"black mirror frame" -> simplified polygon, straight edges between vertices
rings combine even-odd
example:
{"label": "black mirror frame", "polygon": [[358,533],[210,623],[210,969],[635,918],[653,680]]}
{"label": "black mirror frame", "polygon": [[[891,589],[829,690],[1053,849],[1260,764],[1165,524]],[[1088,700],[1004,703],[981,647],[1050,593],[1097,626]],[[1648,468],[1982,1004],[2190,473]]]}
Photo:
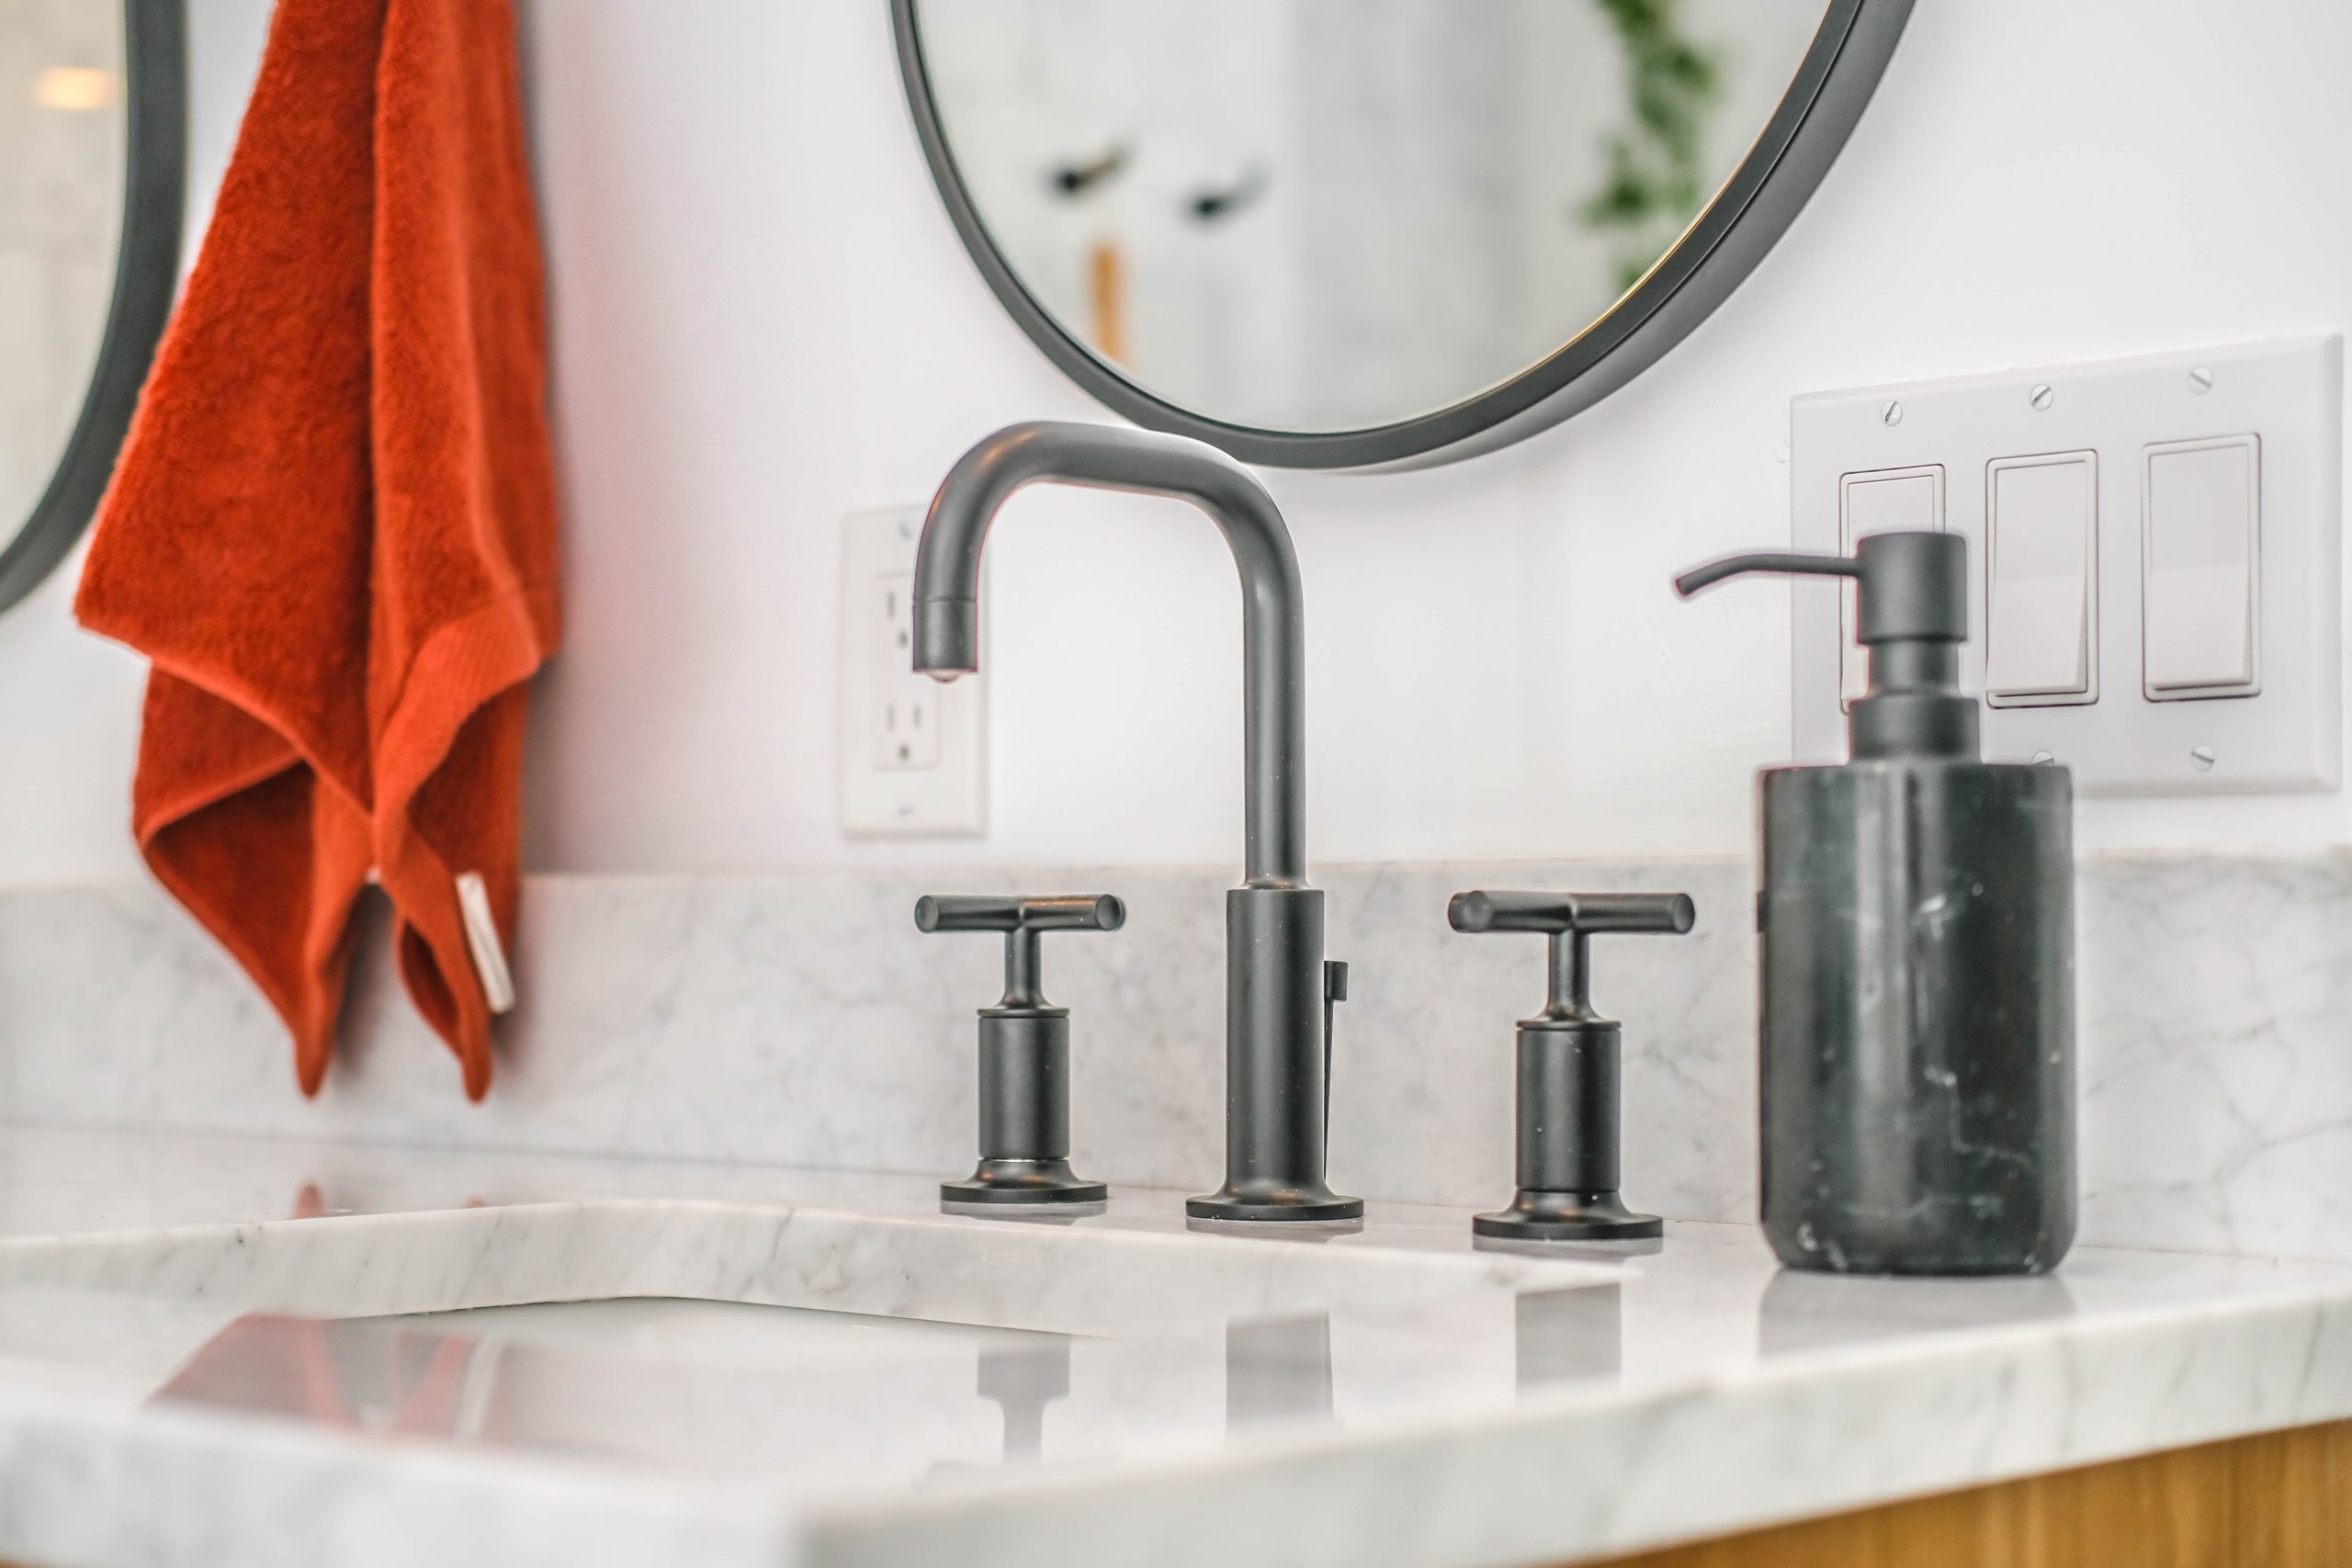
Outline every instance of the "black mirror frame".
{"label": "black mirror frame", "polygon": [[1633,379],[1689,333],[1736,289],[1788,227],[1842,149],[1880,80],[1912,10],[1914,0],[1830,0],[1820,28],[1775,113],[1711,204],[1643,279],[1578,336],[1523,372],[1452,406],[1382,426],[1329,433],[1283,432],[1210,419],[1154,396],[1073,338],[1029,292],[995,248],[960,176],[928,84],[914,0],[890,0],[901,80],[924,156],[956,232],[998,300],[1047,358],[1097,400],[1139,426],[1206,440],[1248,463],[1306,469],[1381,469],[1430,467],[1508,446],[1585,409]]}
{"label": "black mirror frame", "polygon": [[0,612],[24,599],[67,557],[90,523],[109,479],[176,292],[185,200],[187,84],[185,0],[124,0],[124,67],[126,115],[124,203],[108,314],[81,410],[50,479],[21,527],[0,551]]}

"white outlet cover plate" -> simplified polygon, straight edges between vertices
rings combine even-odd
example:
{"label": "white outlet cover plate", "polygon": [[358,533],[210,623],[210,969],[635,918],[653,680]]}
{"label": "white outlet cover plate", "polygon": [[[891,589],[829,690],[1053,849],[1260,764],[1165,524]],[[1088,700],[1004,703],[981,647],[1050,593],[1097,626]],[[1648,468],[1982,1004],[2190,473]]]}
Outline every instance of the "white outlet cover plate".
{"label": "white outlet cover plate", "polygon": [[[879,586],[893,576],[910,576],[924,514],[921,507],[904,506],[854,512],[842,520],[837,649],[840,676],[836,736],[841,826],[850,835],[879,837],[980,836],[986,832],[986,677],[976,673],[942,685],[909,670],[901,676],[877,658],[874,615]],[[877,727],[892,680],[901,682],[899,694],[936,703],[937,761],[922,767],[880,766]]]}
{"label": "white outlet cover plate", "polygon": [[[1984,756],[1992,761],[2030,761],[2041,752],[2068,766],[2084,795],[2159,795],[2335,790],[2342,778],[2341,339],[2331,335],[1798,397],[1792,401],[1791,474],[1793,547],[1805,551],[1838,550],[1839,479],[1848,473],[1942,464],[1946,472],[1946,527],[1969,538],[1972,639],[1962,654],[1962,685],[1981,694],[1984,677],[1987,466],[2000,459],[2084,450],[2098,453],[2098,701],[2081,705],[1984,709]],[[2260,436],[2262,689],[2256,696],[2148,702],[2142,682],[2142,449],[2154,444],[2250,434]],[[1793,588],[1793,742],[1798,761],[1836,762],[1847,757],[1845,714],[1839,697],[1839,597],[1836,585],[1799,581]],[[2046,409],[2032,406],[2039,387],[2049,388]]]}

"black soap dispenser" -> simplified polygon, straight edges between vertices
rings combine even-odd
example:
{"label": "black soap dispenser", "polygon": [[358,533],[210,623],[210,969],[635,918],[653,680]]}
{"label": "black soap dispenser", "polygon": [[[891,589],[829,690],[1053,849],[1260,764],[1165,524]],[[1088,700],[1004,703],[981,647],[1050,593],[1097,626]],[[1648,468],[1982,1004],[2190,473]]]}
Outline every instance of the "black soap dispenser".
{"label": "black soap dispenser", "polygon": [[2076,1222],[2072,778],[2063,766],[1989,764],[1980,759],[1977,702],[1958,688],[1959,647],[1967,639],[1966,543],[1959,535],[1916,532],[1866,536],[1852,558],[1787,553],[1736,556],[1687,572],[1675,585],[1684,596],[1741,573],[1824,575],[1857,581],[1859,637],[1870,652],[1871,687],[1849,709],[1850,761],[1843,765],[1771,769],[1759,774],[1762,1219],[1773,1250],[1787,1267],[1849,1273],[1959,1275],[2044,1273],[2071,1246]]}

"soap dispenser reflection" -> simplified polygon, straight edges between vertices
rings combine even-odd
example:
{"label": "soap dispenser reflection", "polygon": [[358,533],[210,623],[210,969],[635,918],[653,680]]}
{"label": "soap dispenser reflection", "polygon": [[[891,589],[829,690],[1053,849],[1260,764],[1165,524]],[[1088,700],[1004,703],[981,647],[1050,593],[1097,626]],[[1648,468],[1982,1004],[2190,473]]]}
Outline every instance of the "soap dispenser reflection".
{"label": "soap dispenser reflection", "polygon": [[1953,1274],[2041,1273],[2056,1266],[2073,1241],[2076,1217],[2071,775],[2059,765],[1988,764],[1980,760],[1978,703],[1958,687],[1959,650],[1968,633],[1966,540],[1957,535],[1920,532],[1867,536],[1853,558],[1793,554],[1736,556],[1688,572],[1676,584],[1685,596],[1734,575],[1765,573],[1854,579],[1871,683],[1849,710],[1851,761],[1839,766],[1768,769],[1759,775],[1761,1217],[1774,1252],[1789,1267],[1851,1273]]}

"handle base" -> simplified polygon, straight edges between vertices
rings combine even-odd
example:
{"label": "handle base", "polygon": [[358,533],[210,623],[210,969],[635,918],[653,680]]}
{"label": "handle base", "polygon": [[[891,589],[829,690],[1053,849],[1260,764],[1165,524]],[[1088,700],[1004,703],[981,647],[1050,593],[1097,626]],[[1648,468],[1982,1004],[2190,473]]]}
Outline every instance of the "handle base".
{"label": "handle base", "polygon": [[1616,1191],[1545,1191],[1521,1188],[1509,1209],[1477,1214],[1472,1222],[1476,1235],[1522,1241],[1606,1241],[1651,1239],[1662,1236],[1662,1222],[1658,1217],[1629,1212]]}
{"label": "handle base", "polygon": [[1077,1177],[1067,1159],[981,1158],[971,1179],[941,1183],[942,1204],[1062,1204],[1101,1202],[1107,1200],[1107,1184]]}
{"label": "handle base", "polygon": [[1184,1208],[1189,1218],[1230,1222],[1321,1222],[1361,1219],[1365,1210],[1363,1199],[1335,1194],[1324,1183],[1288,1187],[1229,1182],[1216,1193],[1189,1198]]}

